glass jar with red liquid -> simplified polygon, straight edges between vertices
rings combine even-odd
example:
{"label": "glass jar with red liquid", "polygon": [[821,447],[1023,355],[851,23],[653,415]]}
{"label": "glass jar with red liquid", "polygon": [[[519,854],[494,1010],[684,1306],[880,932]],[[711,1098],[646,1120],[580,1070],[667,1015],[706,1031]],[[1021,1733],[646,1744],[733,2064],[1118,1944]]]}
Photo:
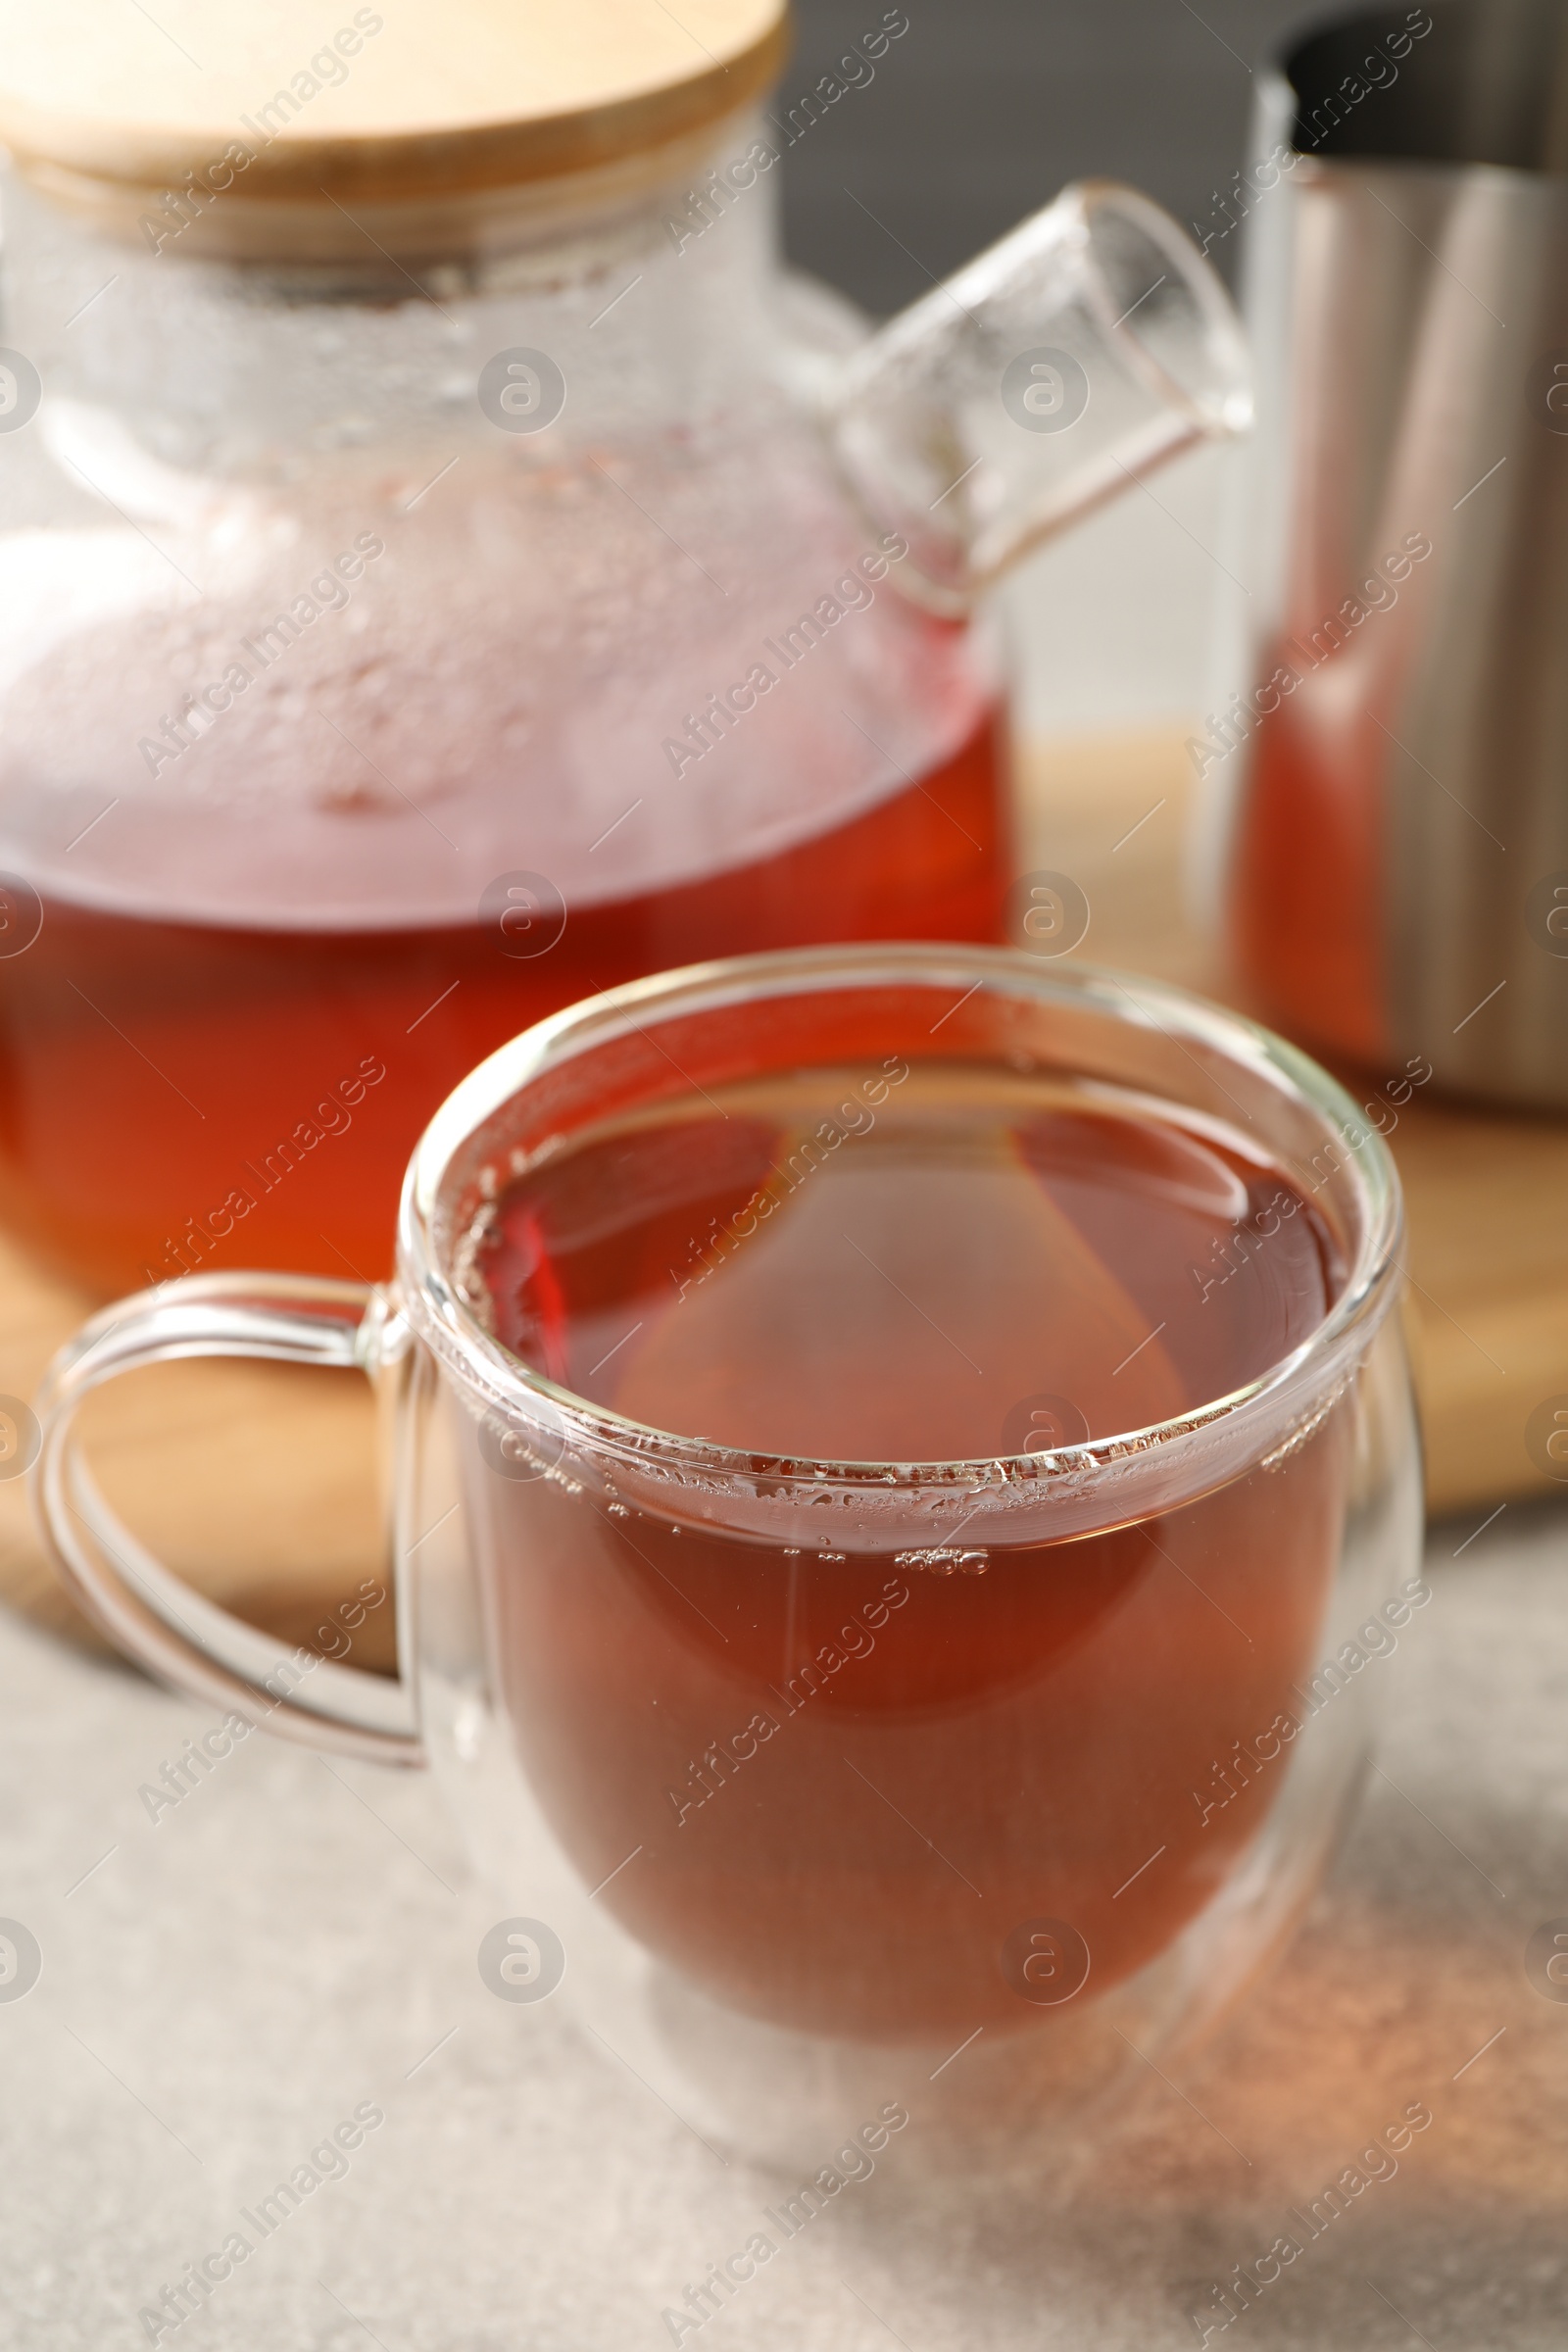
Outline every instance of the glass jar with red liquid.
{"label": "glass jar with red liquid", "polygon": [[[632,976],[744,950],[857,939],[998,939],[1011,875],[998,667],[971,612],[1010,559],[1145,466],[1246,420],[1245,365],[1227,299],[1186,238],[1144,199],[1100,186],[1069,194],[875,337],[845,304],[780,271],[775,200],[794,115],[760,111],[785,52],[779,0],[708,0],[700,44],[653,5],[618,27],[552,3],[501,31],[477,5],[397,19],[359,7],[323,38],[224,6],[204,14],[199,66],[147,20],[37,24],[0,69],[0,124],[10,148],[0,387],[0,1215],[45,1256],[95,1288],[120,1289],[232,1263],[374,1277],[386,1270],[399,1173],[421,1127],[460,1073],[548,1011]],[[908,26],[892,9],[855,52],[870,73]]]}

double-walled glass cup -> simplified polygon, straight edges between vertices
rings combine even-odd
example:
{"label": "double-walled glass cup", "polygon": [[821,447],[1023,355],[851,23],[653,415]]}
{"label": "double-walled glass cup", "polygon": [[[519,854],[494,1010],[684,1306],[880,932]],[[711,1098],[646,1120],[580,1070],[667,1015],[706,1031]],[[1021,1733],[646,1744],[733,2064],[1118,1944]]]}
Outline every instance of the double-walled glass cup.
{"label": "double-walled glass cup", "polygon": [[[1420,1488],[1411,1396],[1395,1304],[1402,1212],[1391,1158],[1344,1092],[1303,1055],[1241,1019],[1165,987],[1002,951],[912,947],[821,949],[709,965],[630,985],[549,1018],[480,1065],[447,1101],[416,1151],[403,1194],[396,1280],[383,1290],[273,1275],[195,1276],[108,1309],[60,1355],[45,1388],[39,1490],[49,1543],[72,1589],[129,1652],[183,1689],[318,1746],[436,1770],[504,1906],[497,1960],[513,1998],[559,1995],[705,2135],[788,2162],[813,2160],[892,2104],[934,2157],[1015,2150],[1204,2027],[1284,1936],[1316,1883],[1366,1753],[1371,1656],[1419,1600]],[[1177,1419],[1094,1438],[1037,1412],[989,1457],[918,1462],[806,1459],[665,1433],[565,1391],[492,1335],[475,1272],[475,1237],[511,1184],[613,1120],[822,1064],[863,1079],[858,1098],[894,1126],[889,1068],[1003,1100],[1037,1078],[1239,1134],[1311,1204],[1342,1270],[1325,1318],[1280,1362]],[[294,1660],[179,1586],[106,1510],[72,1435],[82,1396],[125,1369],[173,1356],[233,1354],[363,1367],[386,1402],[403,1682]]]}

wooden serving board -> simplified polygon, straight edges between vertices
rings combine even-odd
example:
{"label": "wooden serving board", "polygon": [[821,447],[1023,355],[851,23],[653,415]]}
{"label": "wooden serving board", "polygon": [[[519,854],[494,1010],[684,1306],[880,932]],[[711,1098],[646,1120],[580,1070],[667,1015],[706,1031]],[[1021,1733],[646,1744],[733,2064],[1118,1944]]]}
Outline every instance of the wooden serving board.
{"label": "wooden serving board", "polygon": [[[92,1400],[88,1436],[104,1492],[147,1544],[213,1597],[289,1641],[309,1642],[325,1610],[381,1566],[369,1394],[358,1377],[255,1365],[160,1366]],[[1416,1097],[1391,1140],[1407,1191],[1412,1238],[1407,1317],[1427,1437],[1428,1499],[1434,1513],[1487,1512],[1504,1500],[1552,1490],[1525,1452],[1524,1426],[1535,1406],[1568,1387],[1568,1122],[1489,1115]],[[1163,733],[1036,747],[1027,756],[1022,867],[1069,873],[1089,897],[1092,924],[1080,955],[1239,1002],[1214,949],[1186,920],[1181,871],[1189,774],[1181,738]],[[0,1396],[30,1398],[49,1356],[94,1303],[43,1274],[0,1239]],[[53,1627],[92,1640],[47,1566],[30,1521],[28,1479],[0,1480],[0,1595]],[[391,1610],[371,1614],[358,1638],[358,1661],[392,1670]]]}

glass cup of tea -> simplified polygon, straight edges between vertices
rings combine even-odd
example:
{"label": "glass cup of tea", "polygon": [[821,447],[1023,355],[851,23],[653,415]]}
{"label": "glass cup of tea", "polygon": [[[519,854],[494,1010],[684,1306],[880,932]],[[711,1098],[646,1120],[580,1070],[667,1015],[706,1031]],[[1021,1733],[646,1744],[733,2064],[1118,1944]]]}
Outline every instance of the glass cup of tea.
{"label": "glass cup of tea", "polygon": [[[71,1589],[131,1655],[196,1696],[323,1748],[436,1770],[505,1908],[479,1960],[509,1999],[563,1998],[705,2137],[782,2162],[820,2161],[846,2132],[898,2111],[934,2162],[1012,2159],[1202,2030],[1286,1934],[1316,1883],[1364,1760],[1378,1655],[1421,1600],[1418,1447],[1397,1315],[1400,1192],[1386,1147],[1321,1068],[1261,1029],[1177,991],[1018,951],[885,945],[808,950],[704,965],[619,988],[540,1022],[467,1076],[426,1130],[405,1182],[394,1283],[378,1289],[272,1274],[193,1276],[107,1309],[60,1354],[45,1386],[39,1490],[49,1543]],[[362,1366],[388,1411],[402,1683],[277,1647],[181,1587],[107,1510],[72,1432],[83,1396],[132,1366],[193,1354]]]}

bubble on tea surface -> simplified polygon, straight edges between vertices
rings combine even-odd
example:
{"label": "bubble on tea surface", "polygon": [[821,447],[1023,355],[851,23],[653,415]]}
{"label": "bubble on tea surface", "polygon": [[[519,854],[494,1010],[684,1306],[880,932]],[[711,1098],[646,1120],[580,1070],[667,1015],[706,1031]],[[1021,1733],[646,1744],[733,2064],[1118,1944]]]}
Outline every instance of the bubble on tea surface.
{"label": "bubble on tea surface", "polygon": [[14,431],[25,425],[36,413],[41,401],[42,385],[37,369],[25,355],[15,349],[0,347],[0,432]]}
{"label": "bubble on tea surface", "polygon": [[1568,1918],[1556,1918],[1539,1926],[1527,1942],[1525,1953],[1525,1973],[1535,1990],[1549,2001],[1568,2004]]}
{"label": "bubble on tea surface", "polygon": [[546,1923],[526,1917],[513,1917],[497,1923],[480,1941],[477,1956],[478,1973],[488,1988],[498,1997],[511,2002],[536,2002],[548,1998],[559,1986],[565,1972],[565,1954],[561,1939]]}
{"label": "bubble on tea surface", "polygon": [[541,350],[529,347],[512,347],[493,355],[478,374],[476,392],[479,407],[489,421],[500,429],[513,434],[530,434],[544,429],[556,421],[565,405],[566,381],[554,360]]}
{"label": "bubble on tea surface", "polygon": [[1055,347],[1037,347],[1015,357],[1001,377],[1001,399],[1007,416],[1021,428],[1036,433],[1054,433],[1070,429],[1084,415],[1090,403],[1090,381],[1081,364],[1070,353]]}
{"label": "bubble on tea surface", "polygon": [[1090,1977],[1091,1957],[1087,1943],[1079,1932],[1063,1920],[1047,1917],[1028,1920],[1012,1931],[1002,1947],[1000,1961],[1002,1976],[1017,1995],[1036,2006],[1059,2006],[1076,1996]]}
{"label": "bubble on tea surface", "polygon": [[1003,1424],[1001,1452],[1007,1457],[1044,1454],[1087,1445],[1090,1440],[1089,1423],[1071,1398],[1053,1393],[1037,1393],[1019,1400],[1010,1409]]}
{"label": "bubble on tea surface", "polygon": [[38,893],[23,877],[0,871],[0,959],[16,956],[31,946],[38,937],[43,925],[43,905]]}
{"label": "bubble on tea surface", "polygon": [[1082,943],[1090,928],[1091,910],[1087,896],[1070,876],[1052,870],[1038,870],[1021,876],[1012,886],[1007,901],[1006,935],[1011,944],[1042,958],[1054,958],[1068,954]]}
{"label": "bubble on tea surface", "polygon": [[481,1456],[492,1473],[512,1483],[528,1483],[547,1476],[560,1462],[564,1451],[564,1435],[559,1431],[535,1430],[522,1431],[485,1419],[478,1426],[478,1444]]}
{"label": "bubble on tea surface", "polygon": [[25,1475],[37,1458],[41,1445],[41,1428],[36,1416],[25,1402],[15,1396],[0,1395],[0,1481]]}
{"label": "bubble on tea surface", "polygon": [[1537,1469],[1557,1483],[1568,1483],[1568,1393],[1551,1396],[1537,1406],[1525,1425],[1525,1445],[1528,1455]]}
{"label": "bubble on tea surface", "polygon": [[567,912],[564,898],[547,876],[527,869],[515,869],[496,876],[481,895],[478,911],[480,924],[493,938],[501,953],[513,959],[533,959],[548,953],[560,942],[566,928]]}
{"label": "bubble on tea surface", "polygon": [[1526,928],[1534,944],[1544,952],[1557,958],[1568,958],[1568,868],[1548,873],[1534,885],[1526,903]]}
{"label": "bubble on tea surface", "polygon": [[18,2000],[25,1996],[37,1982],[41,1973],[42,1955],[37,1939],[24,1924],[14,1919],[0,1918],[0,2003]]}

